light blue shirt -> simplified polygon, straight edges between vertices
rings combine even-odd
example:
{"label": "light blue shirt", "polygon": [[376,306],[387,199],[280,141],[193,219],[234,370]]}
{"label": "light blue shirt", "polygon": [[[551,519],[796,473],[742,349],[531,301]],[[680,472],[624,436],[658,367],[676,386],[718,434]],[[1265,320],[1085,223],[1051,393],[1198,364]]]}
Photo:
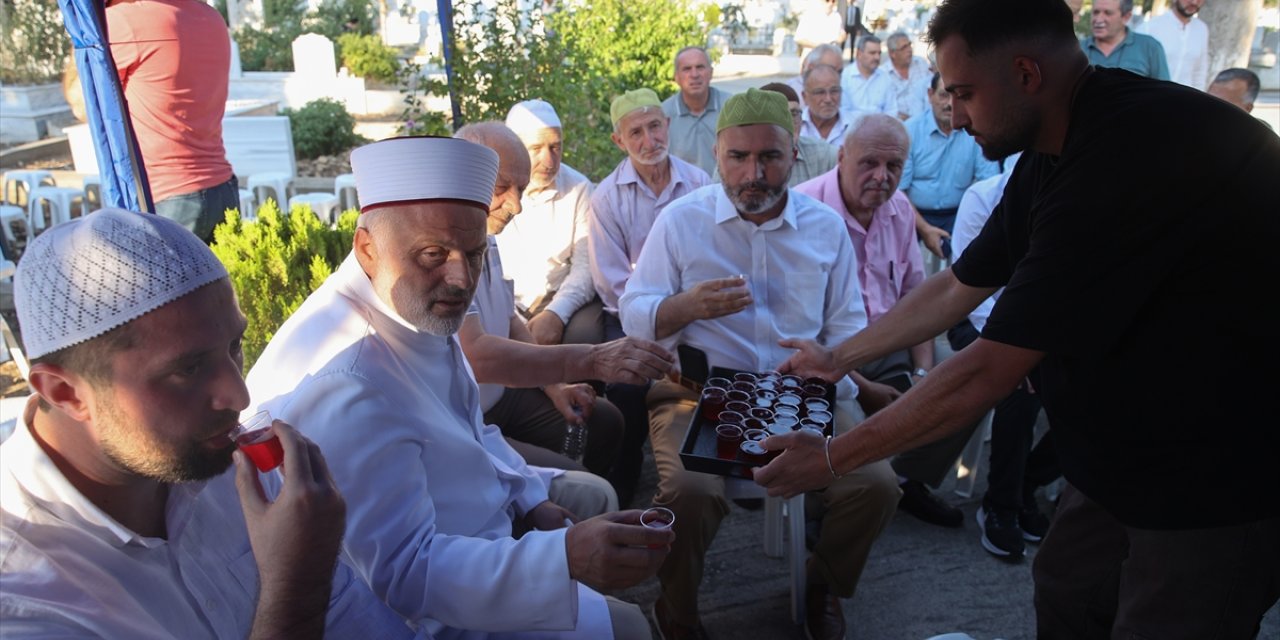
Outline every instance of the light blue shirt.
{"label": "light blue shirt", "polygon": [[925,60],[919,57],[913,57],[908,69],[908,76],[904,78],[890,62],[883,63],[863,90],[864,94],[859,99],[870,105],[873,110],[897,117],[903,112],[909,117],[929,112],[930,108],[927,93],[933,74]]}
{"label": "light blue shirt", "polygon": [[966,189],[975,182],[999,174],[998,164],[983,157],[981,149],[972,136],[956,129],[949,136],[940,131],[933,113],[929,111],[911,118],[905,123],[911,142],[910,150],[899,186],[917,209],[947,209],[957,207]]}
{"label": "light blue shirt", "polygon": [[1104,55],[1097,46],[1094,37],[1088,36],[1083,40],[1081,45],[1091,64],[1101,67],[1118,68],[1151,78],[1161,80],[1170,80],[1170,74],[1164,50],[1160,42],[1151,36],[1135,32],[1126,27],[1126,34],[1122,42],[1113,49],[1109,55]]}

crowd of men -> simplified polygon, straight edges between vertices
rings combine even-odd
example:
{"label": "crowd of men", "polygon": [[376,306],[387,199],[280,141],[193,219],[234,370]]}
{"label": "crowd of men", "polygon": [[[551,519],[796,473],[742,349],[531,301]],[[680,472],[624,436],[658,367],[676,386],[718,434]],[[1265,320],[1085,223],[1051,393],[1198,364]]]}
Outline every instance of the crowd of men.
{"label": "crowd of men", "polygon": [[[626,155],[598,184],[563,162],[564,127],[554,105],[530,95],[501,120],[466,125],[451,138],[390,138],[351,152],[361,212],[350,255],[278,330],[246,376],[239,344],[246,324],[227,273],[190,222],[108,208],[52,228],[32,241],[17,268],[15,295],[33,392],[15,434],[0,448],[0,631],[12,636],[218,637],[650,638],[646,612],[607,593],[657,576],[662,588],[650,614],[662,639],[713,637],[698,613],[706,552],[730,508],[722,476],[686,470],[679,455],[706,379],[676,360],[682,346],[722,369],[820,376],[835,385],[831,435],[795,431],[762,441],[777,457],[754,474],[771,495],[807,494],[813,524],[804,580],[806,637],[846,638],[842,601],[853,597],[875,543],[899,508],[936,526],[961,527],[963,512],[934,493],[987,411],[993,409],[990,484],[978,513],[982,547],[1003,560],[1022,559],[1028,542],[1042,545],[1035,564],[1037,631],[1041,637],[1250,637],[1280,594],[1280,440],[1261,420],[1265,376],[1207,377],[1274,354],[1277,309],[1249,286],[1277,273],[1266,244],[1277,234],[1263,185],[1280,171],[1280,141],[1250,115],[1258,78],[1230,69],[1209,82],[1199,0],[1174,0],[1169,18],[1148,21],[1151,37],[1128,30],[1131,1],[1094,0],[1092,37],[1075,40],[1071,12],[1060,0],[946,0],[928,28],[937,63],[916,56],[906,34],[859,38],[847,69],[835,44],[814,46],[798,78],[731,95],[712,86],[712,57],[695,45],[674,53],[674,96],[637,86],[609,104],[613,143]],[[268,410],[284,461],[277,472],[260,473],[229,437],[241,415]],[[659,478],[652,504],[675,513],[670,529],[643,527],[635,498],[647,441]],[[1066,487],[1051,521],[1035,491],[1062,476]],[[1190,181],[1177,170],[1179,157],[1195,157],[1205,173]],[[933,339],[945,332],[957,354],[938,363]],[[1187,117],[1200,124],[1175,143],[1165,134]],[[1096,143],[1120,135],[1132,142],[1133,155]],[[1043,408],[1053,429],[1037,443],[1033,428]],[[945,260],[936,275],[926,272],[926,252]]]}

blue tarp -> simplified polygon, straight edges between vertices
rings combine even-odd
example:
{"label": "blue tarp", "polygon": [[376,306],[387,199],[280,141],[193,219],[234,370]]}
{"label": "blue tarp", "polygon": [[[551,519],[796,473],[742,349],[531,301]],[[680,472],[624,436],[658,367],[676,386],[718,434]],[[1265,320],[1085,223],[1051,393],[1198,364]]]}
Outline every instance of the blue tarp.
{"label": "blue tarp", "polygon": [[115,65],[107,43],[103,0],[58,0],[66,28],[73,43],[75,60],[82,85],[87,120],[95,146],[101,181],[102,204],[137,211],[150,212],[154,210],[144,168],[141,163]]}

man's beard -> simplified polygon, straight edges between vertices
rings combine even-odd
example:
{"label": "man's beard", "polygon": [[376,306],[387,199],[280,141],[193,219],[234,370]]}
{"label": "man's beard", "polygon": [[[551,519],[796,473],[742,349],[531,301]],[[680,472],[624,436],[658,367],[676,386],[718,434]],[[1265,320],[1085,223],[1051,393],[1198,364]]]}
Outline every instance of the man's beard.
{"label": "man's beard", "polygon": [[[778,185],[770,185],[762,180],[755,180],[733,187],[725,183],[724,188],[726,195],[740,213],[752,215],[760,213],[773,207],[786,195],[786,180]],[[761,195],[752,197],[744,196],[743,193],[751,188],[760,191]]]}
{"label": "man's beard", "polygon": [[[109,391],[98,404],[96,420],[101,430],[101,447],[104,455],[115,464],[139,476],[166,483],[179,483],[205,480],[221,474],[231,466],[235,444],[227,437],[224,449],[209,450],[200,440],[185,443],[175,456],[168,456],[158,451],[154,443],[142,441],[136,433],[131,434],[126,424],[128,419],[109,398]],[[220,432],[229,433],[236,423],[238,413],[226,411],[210,419],[211,427],[207,432],[213,437]]]}
{"label": "man's beard", "polygon": [[455,315],[439,315],[430,310],[440,299],[465,300],[468,304],[473,299],[475,288],[467,289],[446,285],[440,285],[426,296],[420,295],[396,284],[391,293],[395,309],[404,319],[421,331],[437,337],[445,337],[455,334],[460,328],[466,316],[466,306]]}
{"label": "man's beard", "polygon": [[981,132],[966,131],[972,135],[981,136],[980,146],[986,159],[994,161],[998,161],[1014,153],[1028,149],[1032,146],[1039,127],[1039,120],[1033,112],[1012,106],[1004,108],[995,121],[1004,123],[999,131]]}
{"label": "man's beard", "polygon": [[1175,0],[1174,5],[1174,9],[1184,18],[1191,18],[1198,12],[1194,11],[1188,12],[1182,4],[1182,3]]}
{"label": "man's beard", "polygon": [[633,161],[641,165],[650,166],[658,165],[664,163],[669,157],[668,147],[664,146],[651,152],[652,157],[632,157]]}

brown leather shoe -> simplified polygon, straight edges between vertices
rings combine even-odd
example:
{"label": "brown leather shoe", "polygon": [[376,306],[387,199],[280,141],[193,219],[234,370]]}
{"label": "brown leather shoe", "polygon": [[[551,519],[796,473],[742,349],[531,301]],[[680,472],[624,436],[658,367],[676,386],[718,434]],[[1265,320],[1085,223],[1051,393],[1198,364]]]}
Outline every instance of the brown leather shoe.
{"label": "brown leather shoe", "polygon": [[706,631],[699,620],[697,625],[692,627],[677,623],[671,619],[660,596],[653,606],[653,617],[658,633],[658,637],[662,640],[710,640]]}
{"label": "brown leather shoe", "polygon": [[846,631],[846,625],[839,598],[829,593],[825,585],[810,583],[807,588],[806,599],[805,622],[804,628],[807,640],[844,640]]}

